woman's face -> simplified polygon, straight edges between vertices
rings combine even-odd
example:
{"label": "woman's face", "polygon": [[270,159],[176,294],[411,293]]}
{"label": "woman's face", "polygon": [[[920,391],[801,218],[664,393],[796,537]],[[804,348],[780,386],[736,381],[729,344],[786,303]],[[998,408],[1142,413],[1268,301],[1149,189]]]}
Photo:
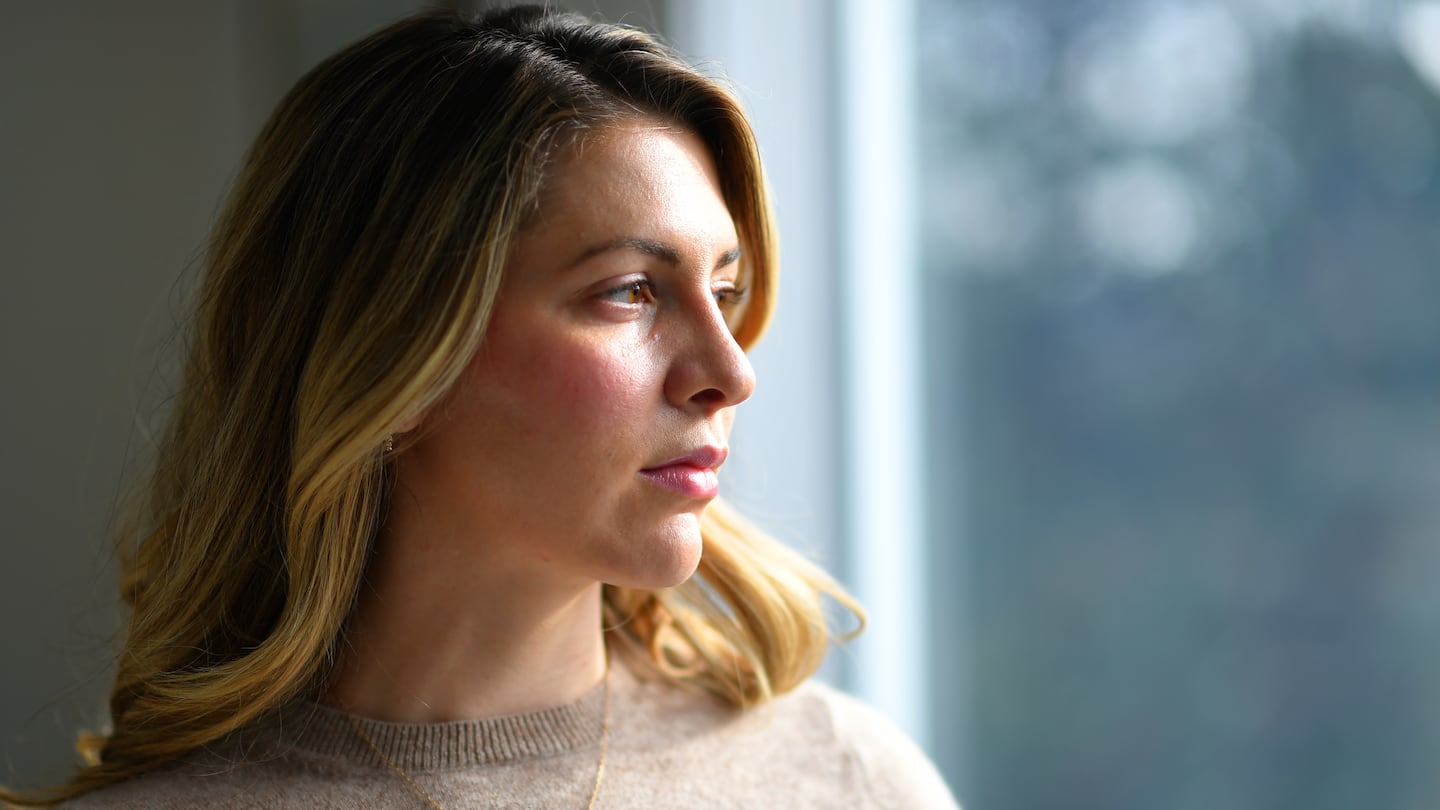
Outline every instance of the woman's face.
{"label": "woman's face", "polygon": [[752,394],[754,371],[728,329],[742,298],[736,230],[719,189],[716,170],[700,139],[686,131],[643,120],[591,134],[552,169],[536,220],[519,235],[505,269],[505,281],[481,348],[452,390],[425,416],[418,443],[400,459],[397,497],[419,507],[429,534],[474,550],[483,564],[583,581],[595,580],[634,587],[666,587],[691,576],[701,554],[699,515],[717,492],[716,471],[724,461],[735,406]]}

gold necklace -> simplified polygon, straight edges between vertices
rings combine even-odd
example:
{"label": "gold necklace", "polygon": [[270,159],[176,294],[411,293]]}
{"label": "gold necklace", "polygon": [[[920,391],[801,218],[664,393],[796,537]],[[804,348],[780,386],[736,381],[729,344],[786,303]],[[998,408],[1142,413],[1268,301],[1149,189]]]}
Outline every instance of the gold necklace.
{"label": "gold necklace", "polygon": [[[592,791],[586,806],[588,810],[594,810],[601,788],[607,759],[610,730],[610,668],[607,654],[604,677],[604,691],[600,751]],[[356,733],[390,768],[433,808],[444,810],[443,806],[377,745],[351,714],[347,712],[345,716]]]}

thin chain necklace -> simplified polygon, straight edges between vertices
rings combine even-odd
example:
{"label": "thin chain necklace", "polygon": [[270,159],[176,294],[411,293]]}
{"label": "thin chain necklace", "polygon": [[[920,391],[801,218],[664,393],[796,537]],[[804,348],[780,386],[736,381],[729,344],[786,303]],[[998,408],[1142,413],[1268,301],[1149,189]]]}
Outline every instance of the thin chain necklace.
{"label": "thin chain necklace", "polygon": [[[603,709],[600,748],[592,791],[586,806],[588,810],[592,810],[596,805],[601,788],[607,759],[610,730],[610,701],[611,695],[609,658],[607,654],[604,677]],[[387,754],[380,748],[351,714],[347,713],[345,715],[355,733],[415,792],[436,810],[444,810],[443,806],[421,786]]]}

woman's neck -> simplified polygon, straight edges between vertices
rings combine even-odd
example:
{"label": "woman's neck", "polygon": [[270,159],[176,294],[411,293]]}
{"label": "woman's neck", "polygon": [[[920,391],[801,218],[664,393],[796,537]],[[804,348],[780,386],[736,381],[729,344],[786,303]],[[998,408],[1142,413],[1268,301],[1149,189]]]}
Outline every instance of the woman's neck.
{"label": "woman's neck", "polygon": [[599,583],[550,583],[454,556],[456,546],[387,533],[376,554],[340,645],[337,663],[323,701],[351,713],[394,722],[444,722],[521,713],[561,705],[578,700],[603,679],[605,663]]}

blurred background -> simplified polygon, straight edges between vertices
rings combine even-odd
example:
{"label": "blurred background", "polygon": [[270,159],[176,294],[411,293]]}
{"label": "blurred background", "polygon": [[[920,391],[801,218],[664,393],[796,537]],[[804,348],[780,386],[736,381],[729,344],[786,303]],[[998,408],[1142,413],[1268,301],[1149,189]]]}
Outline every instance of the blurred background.
{"label": "blurred background", "polygon": [[[1440,468],[1440,138],[1440,2],[1430,0],[617,0],[565,5],[655,30],[735,85],[755,118],[778,203],[786,272],[776,327],[755,355],[761,389],[741,411],[726,492],[765,527],[824,561],[868,603],[872,630],[829,661],[824,676],[872,701],[920,740],[969,809],[1431,809],[1440,800]],[[150,1],[122,3],[0,3],[0,425],[0,782],[29,787],[64,778],[75,728],[100,722],[117,619],[108,535],[119,493],[175,385],[169,370],[206,230],[250,140],[281,93],[322,56],[420,4],[401,0]]]}

